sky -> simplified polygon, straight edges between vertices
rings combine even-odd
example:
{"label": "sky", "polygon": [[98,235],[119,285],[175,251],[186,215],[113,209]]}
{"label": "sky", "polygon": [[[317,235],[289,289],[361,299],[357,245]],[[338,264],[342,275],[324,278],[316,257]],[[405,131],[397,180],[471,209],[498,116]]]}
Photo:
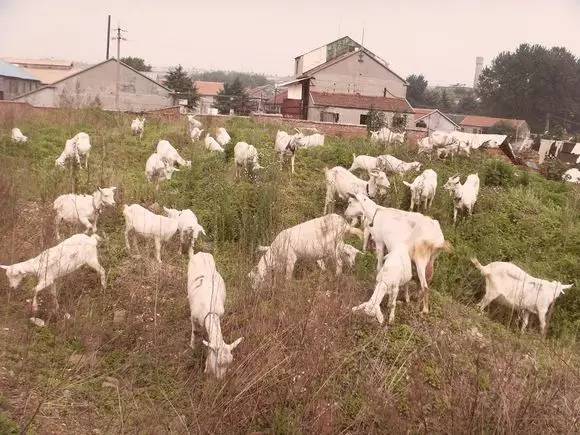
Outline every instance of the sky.
{"label": "sky", "polygon": [[[386,61],[395,72],[403,76],[422,73],[432,86],[458,83],[473,84],[475,56],[483,56],[487,66],[500,51],[513,50],[522,42],[564,46],[580,57],[580,0],[491,0],[483,1],[462,0],[297,0],[289,1],[267,0],[215,0],[202,2],[194,0],[0,0],[0,57],[53,58],[94,63],[105,59],[106,47],[106,18],[110,13],[113,27],[119,25],[128,31],[121,45],[121,56],[139,56],[154,66],[165,67],[180,64],[188,68],[235,70],[287,76],[292,75],[294,57],[347,34],[360,43],[364,32],[364,45]],[[112,41],[112,54],[117,49]]]}

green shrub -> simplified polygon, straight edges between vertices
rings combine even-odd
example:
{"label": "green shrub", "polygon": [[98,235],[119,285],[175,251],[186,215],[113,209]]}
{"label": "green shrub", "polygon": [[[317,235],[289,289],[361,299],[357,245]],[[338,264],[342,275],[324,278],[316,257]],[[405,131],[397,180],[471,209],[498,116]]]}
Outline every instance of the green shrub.
{"label": "green shrub", "polygon": [[489,186],[495,186],[508,187],[514,185],[514,172],[513,165],[504,162],[500,160],[490,160],[485,166],[483,171],[484,185]]}
{"label": "green shrub", "polygon": [[556,159],[548,159],[542,164],[541,168],[541,172],[546,178],[550,180],[561,181],[563,173],[568,169],[564,163]]}

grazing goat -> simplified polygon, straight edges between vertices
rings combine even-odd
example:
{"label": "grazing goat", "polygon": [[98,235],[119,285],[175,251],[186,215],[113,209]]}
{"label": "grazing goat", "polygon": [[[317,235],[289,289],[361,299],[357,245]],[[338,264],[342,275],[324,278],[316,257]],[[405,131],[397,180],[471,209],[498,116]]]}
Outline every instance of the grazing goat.
{"label": "grazing goat", "polygon": [[567,182],[573,183],[580,184],[580,170],[576,168],[571,168],[564,172],[563,176],[562,174],[562,179]]}
{"label": "grazing goat", "polygon": [[225,128],[221,127],[217,129],[217,133],[216,138],[217,142],[223,147],[227,145],[231,140],[231,138]]}
{"label": "grazing goat", "polygon": [[195,119],[194,115],[190,115],[192,114],[186,116],[190,125],[190,128],[194,128],[195,127],[200,128],[202,127],[202,123],[199,120]]}
{"label": "grazing goat", "polygon": [[155,214],[143,207],[137,204],[133,204],[129,206],[124,204],[123,213],[125,220],[125,242],[128,253],[132,252],[129,238],[132,231],[148,239],[153,239],[155,244],[155,258],[161,264],[161,243],[168,241],[175,235],[179,228],[179,220]]}
{"label": "grazing goat", "polygon": [[224,152],[224,150],[217,141],[208,134],[206,134],[204,141],[205,146],[207,150],[212,151]]}
{"label": "grazing goat", "polygon": [[557,281],[549,281],[533,277],[520,268],[509,262],[492,262],[483,267],[476,258],[471,258],[472,262],[485,278],[486,284],[485,295],[478,305],[482,312],[491,302],[495,300],[509,307],[520,310],[522,319],[521,332],[527,328],[530,312],[538,315],[541,331],[544,336],[547,332],[546,315],[552,303],[566,290],[571,288],[573,284],[565,285]]}
{"label": "grazing goat", "polygon": [[384,127],[377,131],[371,131],[371,136],[370,140],[373,142],[379,142],[389,144],[394,142],[403,143],[405,139],[406,132],[401,133],[397,133],[391,130],[387,127]]}
{"label": "grazing goat", "polygon": [[196,216],[190,209],[180,210],[162,207],[169,218],[178,220],[178,230],[180,234],[180,244],[183,254],[185,254],[187,249],[192,251],[195,243],[200,234],[206,235],[204,228],[199,224]]}
{"label": "grazing goat", "polygon": [[56,279],[73,272],[86,265],[94,270],[99,274],[102,288],[106,288],[106,274],[99,262],[97,245],[101,238],[95,234],[90,236],[83,234],[76,234],[61,242],[57,245],[44,251],[34,258],[8,266],[0,265],[0,268],[5,269],[11,288],[17,288],[26,275],[35,275],[38,281],[34,289],[34,295],[32,301],[32,309],[35,313],[38,309],[37,296],[39,292],[50,286],[57,310],[59,308],[55,283]]}
{"label": "grazing goat", "polygon": [[142,136],[144,131],[145,117],[140,117],[142,118],[137,118],[132,121],[131,126],[131,130],[133,135],[139,135],[139,139],[142,139]]}
{"label": "grazing goat", "polygon": [[416,204],[419,209],[422,203],[425,211],[431,208],[432,203],[435,196],[437,185],[437,175],[435,171],[431,169],[427,169],[420,174],[420,175],[416,177],[412,184],[405,181],[402,182],[410,188],[411,196],[410,211],[413,211]]}
{"label": "grazing goat", "polygon": [[153,153],[146,161],[145,169],[145,173],[147,178],[149,182],[156,182],[156,190],[160,189],[159,188],[159,182],[167,180],[171,180],[173,172],[177,172],[180,170],[171,165],[165,162],[159,154]]}
{"label": "grazing goat", "polygon": [[353,161],[350,168],[348,169],[351,173],[359,169],[365,170],[369,175],[371,171],[382,169],[380,168],[381,162],[379,157],[374,157],[365,155],[361,155],[357,156],[353,152]]}
{"label": "grazing goat", "polygon": [[188,281],[187,285],[191,324],[191,331],[190,348],[194,348],[195,333],[197,328],[205,329],[208,340],[203,340],[203,344],[209,349],[205,364],[205,373],[211,374],[219,379],[223,378],[233,361],[232,351],[239,345],[243,338],[239,338],[229,345],[223,339],[220,320],[225,311],[226,287],[223,279],[217,270],[213,256],[208,253],[200,252],[194,255],[190,255],[188,266]]}
{"label": "grazing goat", "polygon": [[104,206],[115,206],[114,194],[116,187],[109,188],[99,188],[91,195],[63,194],[54,200],[53,207],[56,213],[55,220],[56,237],[60,240],[60,233],[59,229],[62,221],[72,224],[84,224],[86,233],[92,230],[94,234],[97,230],[97,224],[98,218]]}
{"label": "grazing goat", "polygon": [[453,221],[455,224],[459,210],[466,209],[471,217],[473,209],[478,196],[480,181],[477,173],[475,174],[470,174],[463,185],[460,182],[460,177],[456,176],[450,177],[444,186],[445,189],[448,190],[453,197],[454,207]]}
{"label": "grazing goat", "polygon": [[89,135],[83,132],[80,132],[71,139],[66,141],[64,150],[61,154],[55,161],[55,166],[59,167],[63,167],[68,159],[74,159],[80,167],[81,165],[81,156],[84,158],[85,168],[88,168],[88,161],[91,147]]}
{"label": "grazing goat", "polygon": [[391,155],[382,155],[378,157],[378,161],[380,168],[388,174],[403,174],[413,170],[417,172],[421,171],[421,163],[416,161],[412,162],[405,162]]}
{"label": "grazing goat", "polygon": [[236,178],[238,178],[241,167],[246,171],[252,172],[263,168],[258,161],[258,153],[255,147],[245,142],[238,142],[234,148],[234,157],[236,169]]}
{"label": "grazing goat", "polygon": [[202,134],[204,130],[197,127],[193,127],[190,131],[190,135],[192,142],[194,142],[200,139],[201,135]]}
{"label": "grazing goat", "polygon": [[370,178],[368,182],[360,179],[343,167],[337,166],[331,169],[325,168],[326,190],[326,194],[324,210],[325,215],[328,211],[329,206],[335,199],[335,195],[344,200],[357,193],[361,193],[373,198],[380,194],[384,194],[390,186],[390,182],[384,172],[380,171],[373,171],[369,173]]}
{"label": "grazing goat", "polygon": [[303,138],[303,134],[297,130],[297,134],[291,135],[284,131],[279,130],[276,135],[275,144],[275,149],[279,156],[281,166],[283,164],[284,156],[290,156],[291,164],[291,172],[293,175],[294,171],[295,156],[298,146],[299,146],[298,141],[299,139]]}
{"label": "grazing goat", "polygon": [[439,159],[446,158],[450,155],[452,159],[457,154],[462,154],[466,156],[470,156],[471,150],[470,146],[465,142],[459,141],[441,148],[437,148],[437,155]]}
{"label": "grazing goat", "polygon": [[325,136],[319,133],[315,133],[310,135],[301,137],[297,139],[297,143],[299,147],[306,148],[311,148],[324,145]]}
{"label": "grazing goat", "polygon": [[286,229],[279,233],[269,247],[261,248],[265,252],[254,269],[248,275],[252,284],[253,288],[257,288],[264,283],[267,276],[271,276],[277,271],[285,271],[286,281],[292,278],[295,264],[299,259],[314,261],[329,259],[335,263],[337,275],[341,275],[344,261],[350,266],[354,264],[356,255],[360,251],[347,247],[343,240],[344,234],[349,233],[362,237],[362,232],[348,224],[344,218],[335,214],[330,214],[322,217],[310,220],[290,228]]}
{"label": "grazing goat", "polygon": [[28,138],[27,136],[24,136],[19,128],[12,128],[11,133],[11,139],[16,142],[21,143],[27,142]]}
{"label": "grazing goat", "polygon": [[174,166],[177,164],[180,166],[191,167],[191,160],[184,160],[179,154],[175,148],[171,145],[169,141],[165,140],[160,140],[157,145],[156,149],[156,153],[160,156],[165,163]]}
{"label": "grazing goat", "polygon": [[443,251],[451,252],[451,245],[445,241],[438,221],[427,217],[419,213],[415,213],[389,208],[380,207],[365,195],[355,194],[356,200],[361,204],[365,217],[368,221],[369,230],[374,241],[377,255],[377,270],[382,269],[384,249],[391,251],[400,244],[407,244],[412,261],[415,265],[420,283],[423,302],[422,313],[429,313],[429,291],[428,282],[432,279],[434,263],[438,255]]}
{"label": "grazing goat", "polygon": [[376,318],[379,323],[383,324],[384,320],[384,316],[380,308],[380,305],[385,295],[388,295],[390,308],[388,323],[392,324],[394,320],[395,316],[396,303],[400,286],[404,286],[406,302],[409,303],[409,296],[407,284],[412,278],[412,268],[411,259],[409,255],[409,247],[405,244],[401,244],[396,246],[386,257],[383,265],[376,278],[376,283],[375,288],[370,300],[352,308],[353,312],[363,310],[368,315]]}

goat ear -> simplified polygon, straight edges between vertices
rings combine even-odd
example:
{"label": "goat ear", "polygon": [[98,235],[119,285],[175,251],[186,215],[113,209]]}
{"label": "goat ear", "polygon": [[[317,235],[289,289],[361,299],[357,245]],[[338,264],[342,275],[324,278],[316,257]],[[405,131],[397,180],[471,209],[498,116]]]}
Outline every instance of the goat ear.
{"label": "goat ear", "polygon": [[243,341],[244,337],[240,337],[229,345],[231,351],[232,350],[233,350]]}

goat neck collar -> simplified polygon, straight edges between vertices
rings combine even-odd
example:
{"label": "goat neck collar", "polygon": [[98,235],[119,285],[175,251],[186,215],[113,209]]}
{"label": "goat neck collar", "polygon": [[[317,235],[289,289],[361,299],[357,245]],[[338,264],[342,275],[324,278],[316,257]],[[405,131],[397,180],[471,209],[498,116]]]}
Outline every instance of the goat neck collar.
{"label": "goat neck collar", "polygon": [[372,227],[373,227],[374,223],[374,221],[379,210],[378,205],[374,213],[370,223],[369,226]]}

